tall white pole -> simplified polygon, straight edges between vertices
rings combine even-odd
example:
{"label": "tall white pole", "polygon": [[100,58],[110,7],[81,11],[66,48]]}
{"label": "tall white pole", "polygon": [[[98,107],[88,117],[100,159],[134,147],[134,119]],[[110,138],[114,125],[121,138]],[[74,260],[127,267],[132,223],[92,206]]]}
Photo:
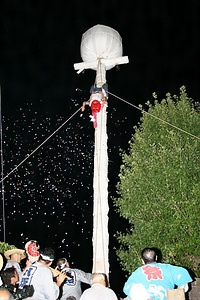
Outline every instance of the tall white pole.
{"label": "tall white pole", "polygon": [[[97,128],[95,123],[95,139],[94,162],[93,191],[94,189],[93,205],[93,272],[98,272],[105,273],[108,277],[109,273],[109,245],[108,222],[108,213],[109,209],[108,204],[108,164],[107,141],[107,118],[106,105],[104,105],[99,112],[95,112],[95,116],[97,123]],[[106,84],[106,70],[110,70],[116,65],[128,63],[128,56],[122,56],[122,39],[117,31],[110,27],[98,24],[98,25],[92,27],[83,34],[81,44],[81,55],[83,62],[74,64],[74,69],[79,71],[76,72],[80,73],[85,69],[91,69],[96,70],[96,86],[101,88],[105,82]]]}
{"label": "tall white pole", "polygon": [[[94,162],[94,167],[93,188],[94,192],[93,203],[93,268],[92,272],[98,272],[105,273],[108,277],[109,273],[109,262],[108,251],[109,245],[108,222],[108,213],[109,209],[108,204],[108,164],[107,141],[107,117],[106,106],[104,105],[100,112],[97,115],[97,126],[95,130],[95,139]],[[106,82],[105,75],[106,74],[105,65],[99,63],[98,65],[96,77],[96,83],[97,87],[100,87]]]}

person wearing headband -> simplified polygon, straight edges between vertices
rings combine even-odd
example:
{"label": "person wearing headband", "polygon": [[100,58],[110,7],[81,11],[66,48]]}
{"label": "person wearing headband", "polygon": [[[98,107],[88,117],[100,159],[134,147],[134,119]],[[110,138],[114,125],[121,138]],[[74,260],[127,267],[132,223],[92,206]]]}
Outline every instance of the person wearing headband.
{"label": "person wearing headband", "polygon": [[33,285],[34,289],[34,293],[32,297],[27,298],[27,299],[34,300],[54,300],[58,298],[59,294],[59,288],[65,278],[65,275],[61,273],[56,277],[56,283],[53,279],[53,275],[51,269],[50,271],[50,267],[53,261],[55,256],[54,251],[52,248],[45,248],[44,250],[40,252],[39,260],[30,265],[24,272],[20,283],[19,287],[22,288],[26,285]]}
{"label": "person wearing headband", "polygon": [[78,300],[80,299],[82,293],[81,284],[84,283],[90,285],[91,279],[91,273],[87,273],[79,269],[71,268],[70,267],[68,262],[66,258],[60,258],[59,260],[58,258],[56,269],[61,272],[65,274],[69,277],[69,279],[65,280],[61,286],[60,288],[61,292],[60,296],[60,300],[66,300],[68,296],[73,296]]}

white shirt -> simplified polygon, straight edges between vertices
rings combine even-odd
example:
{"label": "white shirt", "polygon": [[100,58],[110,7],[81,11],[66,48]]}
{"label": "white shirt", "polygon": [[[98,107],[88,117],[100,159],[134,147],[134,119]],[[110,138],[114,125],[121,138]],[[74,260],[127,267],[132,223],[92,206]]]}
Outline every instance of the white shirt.
{"label": "white shirt", "polygon": [[91,288],[86,289],[83,293],[80,299],[81,300],[117,300],[117,297],[113,290],[107,287],[106,287],[99,283],[96,283],[92,285]]}
{"label": "white shirt", "polygon": [[61,296],[60,300],[66,300],[66,298],[70,296],[73,296],[77,299],[75,300],[79,300],[82,293],[81,286],[81,284],[82,282],[90,285],[91,275],[91,274],[78,269],[65,268],[62,272],[68,272],[68,274],[71,278],[64,282],[64,283],[62,286],[62,298]]}
{"label": "white shirt", "polygon": [[34,289],[34,293],[32,297],[27,298],[25,299],[36,300],[55,300],[58,298],[59,292],[59,288],[55,282],[53,280],[53,276],[51,270],[46,266],[38,262],[35,262],[25,270],[22,277],[19,288],[23,288],[25,284],[26,285],[33,285]]}
{"label": "white shirt", "polygon": [[19,283],[22,277],[22,271],[20,266],[19,263],[11,260],[7,260],[6,266],[5,266],[4,270],[9,268],[14,267],[16,270],[19,276]]}

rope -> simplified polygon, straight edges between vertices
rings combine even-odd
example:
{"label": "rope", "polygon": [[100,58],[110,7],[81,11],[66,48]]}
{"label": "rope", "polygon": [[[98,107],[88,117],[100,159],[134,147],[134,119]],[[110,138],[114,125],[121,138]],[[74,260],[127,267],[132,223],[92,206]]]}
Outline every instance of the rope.
{"label": "rope", "polygon": [[145,113],[166,124],[176,129],[197,139],[200,140],[200,137],[196,136],[189,132],[174,125],[170,123],[169,122],[162,119],[148,112],[147,112],[141,108],[131,103],[108,91],[108,93],[116,98],[129,105],[141,111],[141,112]]}
{"label": "rope", "polygon": [[71,119],[82,109],[80,108],[74,113],[65,121],[51,134],[37,147],[29,154],[28,154],[26,158],[25,158],[14,168],[3,178],[1,179],[0,183],[1,183],[7,178],[16,170],[28,159],[40,148],[57,132]]}
{"label": "rope", "polygon": [[[0,153],[1,159],[0,157],[1,165],[1,179],[3,179],[4,168],[3,165],[3,141],[2,124],[2,113],[1,109],[2,105],[1,100],[1,86],[0,88]],[[2,180],[1,185],[2,203],[3,219],[2,217],[3,227],[3,241],[6,242],[6,228],[5,211],[5,196],[4,183]]]}

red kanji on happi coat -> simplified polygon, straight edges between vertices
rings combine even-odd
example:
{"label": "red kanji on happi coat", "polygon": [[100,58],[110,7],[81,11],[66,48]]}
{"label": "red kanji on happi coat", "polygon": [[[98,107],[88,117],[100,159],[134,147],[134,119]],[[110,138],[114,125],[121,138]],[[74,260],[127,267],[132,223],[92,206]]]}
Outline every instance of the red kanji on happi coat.
{"label": "red kanji on happi coat", "polygon": [[144,274],[145,274],[148,281],[153,280],[162,280],[163,278],[162,274],[162,270],[159,268],[155,266],[147,265],[145,265],[142,269]]}

